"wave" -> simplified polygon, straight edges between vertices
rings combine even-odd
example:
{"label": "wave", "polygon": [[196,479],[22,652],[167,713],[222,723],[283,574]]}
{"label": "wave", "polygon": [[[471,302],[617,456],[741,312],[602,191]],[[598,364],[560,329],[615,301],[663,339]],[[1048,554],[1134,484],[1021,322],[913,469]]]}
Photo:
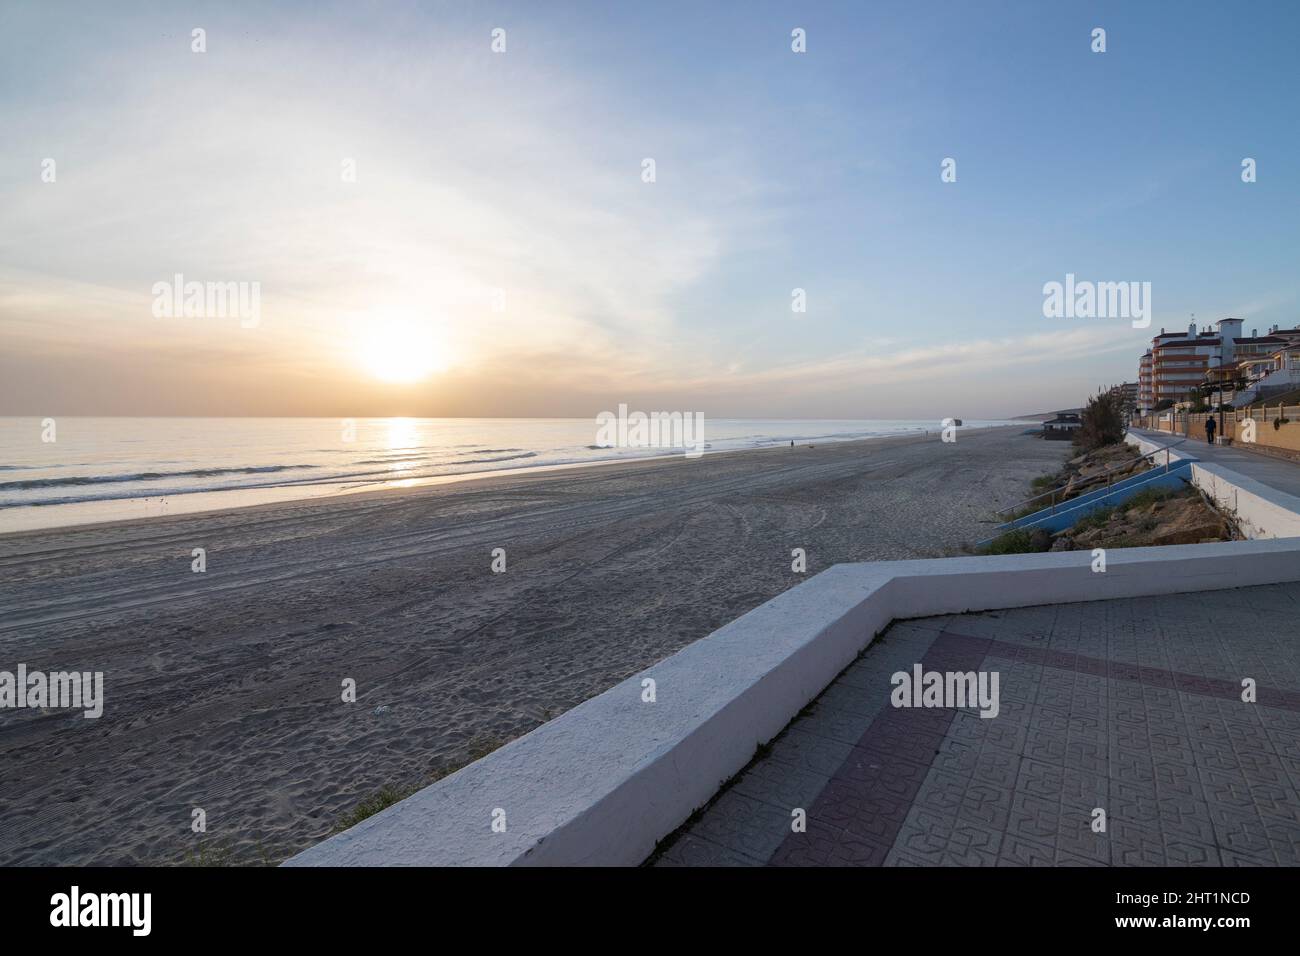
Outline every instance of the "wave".
{"label": "wave", "polygon": [[73,476],[0,482],[0,491],[11,490],[32,490],[46,488],[153,481],[189,477],[211,477],[236,474],[263,474],[320,467],[313,465],[275,465],[267,466],[232,468],[215,468],[170,472],[148,472],[120,475],[94,476]]}
{"label": "wave", "polygon": [[[335,473],[316,477],[306,477],[247,484],[222,483],[195,487],[169,487],[131,490],[115,488],[102,493],[67,496],[31,501],[0,502],[0,510],[17,506],[44,506],[116,499],[175,496],[195,493],[221,491],[243,491],[300,485],[320,485],[366,483],[383,484],[398,477],[389,469]],[[0,483],[0,490],[24,490],[91,485],[115,485],[127,482],[172,477],[206,476],[273,473],[295,469],[321,467],[312,465],[283,465],[255,468],[204,469],[160,475],[156,473],[127,476],[79,477]],[[430,463],[427,470],[399,475],[401,479],[437,477],[457,472],[438,471],[437,468],[513,461],[537,457],[537,452],[524,452],[519,454],[471,459],[450,460]]]}
{"label": "wave", "polygon": [[[466,459],[455,462],[449,462],[445,464],[462,464],[485,463],[514,460],[537,457],[537,453],[532,451],[519,454],[509,455],[505,455],[501,457],[491,458]],[[510,449],[504,449],[500,451],[511,451]],[[521,451],[517,448],[512,451]]]}
{"label": "wave", "polygon": [[423,455],[415,456],[387,457],[360,460],[354,463],[360,465],[373,464],[385,464],[389,465],[415,461],[420,461],[425,460],[427,456]]}

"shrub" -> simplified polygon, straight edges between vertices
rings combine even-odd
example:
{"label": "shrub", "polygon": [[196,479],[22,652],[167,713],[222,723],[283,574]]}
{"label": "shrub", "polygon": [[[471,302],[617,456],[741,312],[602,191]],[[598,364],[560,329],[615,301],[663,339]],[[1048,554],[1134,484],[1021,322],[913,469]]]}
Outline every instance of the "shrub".
{"label": "shrub", "polygon": [[1022,529],[1013,529],[1000,535],[984,548],[984,553],[991,555],[1035,553],[1047,550],[1050,546],[1050,535],[1047,536],[1046,547],[1044,547],[1043,535],[1035,535],[1030,530]]}
{"label": "shrub", "polygon": [[1072,530],[1075,533],[1093,528],[1100,528],[1107,524],[1113,516],[1119,513],[1119,509],[1115,507],[1103,507],[1091,512],[1077,521]]}
{"label": "shrub", "polygon": [[1148,488],[1131,497],[1123,506],[1124,510],[1147,508],[1154,504],[1176,496],[1179,493],[1169,488]]}
{"label": "shrub", "polygon": [[1081,416],[1081,426],[1078,431],[1076,440],[1080,446],[1089,451],[1120,442],[1123,438],[1125,427],[1118,401],[1110,393],[1102,393],[1090,398]]}

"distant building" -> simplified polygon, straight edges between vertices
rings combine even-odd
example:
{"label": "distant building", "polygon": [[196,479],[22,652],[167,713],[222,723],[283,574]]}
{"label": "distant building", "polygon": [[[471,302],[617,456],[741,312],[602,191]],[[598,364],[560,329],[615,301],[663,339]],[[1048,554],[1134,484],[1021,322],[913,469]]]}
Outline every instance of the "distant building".
{"label": "distant building", "polygon": [[1240,360],[1235,367],[1236,379],[1243,384],[1243,388],[1236,396],[1236,404],[1244,404],[1267,399],[1271,396],[1300,388],[1300,330],[1281,331],[1275,328],[1269,330],[1268,338],[1284,341],[1291,336],[1295,336],[1292,340],[1276,346],[1266,356],[1251,355]]}
{"label": "distant building", "polygon": [[[1275,325],[1262,337],[1253,329],[1251,336],[1243,336],[1242,319],[1226,318],[1216,322],[1216,328],[1199,329],[1191,323],[1186,332],[1161,332],[1152,339],[1151,348],[1140,358],[1136,404],[1139,414],[1149,413],[1165,400],[1175,403],[1185,400],[1203,384],[1216,381],[1226,386],[1243,379],[1249,384],[1251,374],[1261,379],[1271,370],[1286,369],[1289,359],[1277,359],[1279,352],[1293,345],[1300,345],[1300,328],[1282,330]],[[1251,401],[1248,387],[1239,397],[1229,386],[1224,393],[1224,402]],[[1281,386],[1287,376],[1276,376],[1273,384]]]}
{"label": "distant building", "polygon": [[1154,396],[1153,371],[1153,351],[1149,348],[1140,359],[1139,374],[1139,386],[1137,407],[1140,413],[1153,409],[1156,403]]}
{"label": "distant building", "polygon": [[1069,440],[1073,438],[1074,434],[1082,425],[1081,416],[1082,409],[1072,409],[1055,412],[1055,417],[1042,422],[1042,438],[1056,440]]}
{"label": "distant building", "polygon": [[1116,401],[1123,416],[1128,417],[1135,411],[1138,406],[1140,387],[1140,383],[1134,382],[1115,385],[1108,390],[1108,394]]}

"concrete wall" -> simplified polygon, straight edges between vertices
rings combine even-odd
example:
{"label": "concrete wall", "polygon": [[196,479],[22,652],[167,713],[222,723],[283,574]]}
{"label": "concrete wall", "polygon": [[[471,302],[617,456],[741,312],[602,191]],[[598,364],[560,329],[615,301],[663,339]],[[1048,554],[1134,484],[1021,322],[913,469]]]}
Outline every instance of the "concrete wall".
{"label": "concrete wall", "polygon": [[1163,464],[1166,459],[1163,449],[1168,448],[1167,458],[1171,462],[1181,461],[1192,457],[1185,445],[1180,444],[1169,447],[1171,443],[1179,441],[1176,436],[1163,437],[1159,442],[1153,441],[1135,433],[1127,432],[1125,438],[1127,443],[1136,446],[1140,454],[1160,453],[1151,459],[1159,464]]}
{"label": "concrete wall", "polygon": [[[836,565],[534,731],[346,831],[290,859],[287,865],[636,865],[705,802],[839,673],[893,618],[1300,581],[1300,538],[1110,551],[1106,573],[1093,573],[1088,551]],[[656,702],[643,701],[645,680],[655,681]],[[504,811],[505,831],[493,831],[493,813]]]}
{"label": "concrete wall", "polygon": [[[1190,462],[1192,484],[1205,494],[1218,508],[1235,519],[1244,536],[1251,539],[1300,537],[1300,498],[1273,488],[1230,469],[1198,460],[1187,448],[1195,446],[1184,445],[1169,449],[1170,459]],[[1130,431],[1125,439],[1145,453],[1163,446]]]}
{"label": "concrete wall", "polygon": [[1224,512],[1232,516],[1245,536],[1252,539],[1269,538],[1291,538],[1300,536],[1300,498],[1277,490],[1233,471],[1211,463],[1195,462],[1191,465],[1194,484]]}

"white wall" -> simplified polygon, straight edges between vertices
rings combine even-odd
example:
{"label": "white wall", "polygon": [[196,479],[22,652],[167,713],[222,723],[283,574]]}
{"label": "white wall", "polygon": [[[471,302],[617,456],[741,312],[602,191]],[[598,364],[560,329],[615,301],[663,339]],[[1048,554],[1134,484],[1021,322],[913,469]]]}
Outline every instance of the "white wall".
{"label": "white wall", "polygon": [[1196,462],[1192,464],[1193,482],[1221,510],[1234,518],[1243,534],[1250,539],[1273,538],[1290,538],[1300,536],[1300,498],[1277,490],[1229,469],[1210,463]]}

